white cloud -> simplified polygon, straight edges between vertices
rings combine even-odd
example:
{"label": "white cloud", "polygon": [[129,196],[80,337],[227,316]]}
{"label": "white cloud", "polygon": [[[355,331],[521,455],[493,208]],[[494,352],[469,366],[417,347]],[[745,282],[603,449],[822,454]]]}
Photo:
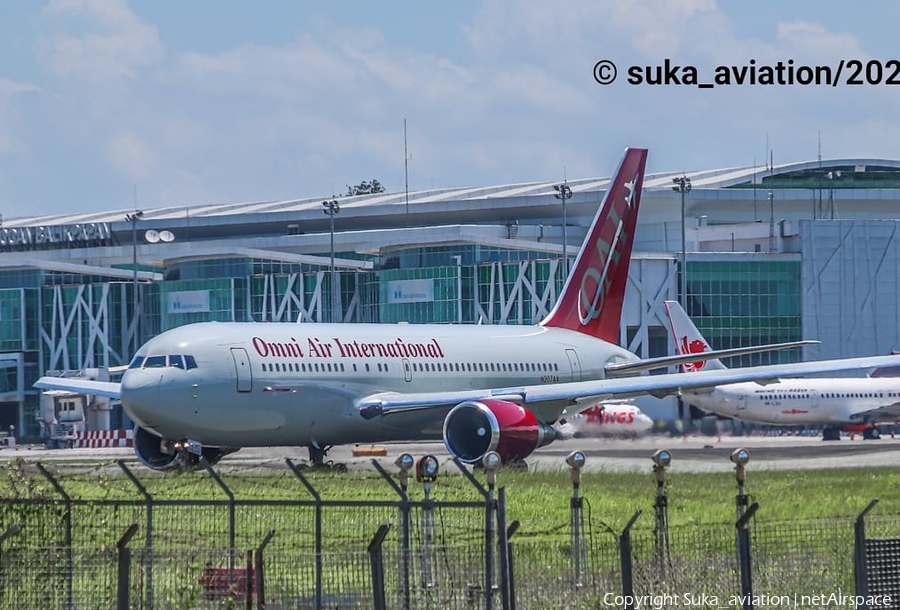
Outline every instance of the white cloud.
{"label": "white cloud", "polygon": [[831,32],[819,23],[802,20],[795,20],[787,22],[781,22],[777,24],[777,38],[789,51],[798,54],[794,59],[824,61],[829,61],[833,59],[856,59],[865,60],[867,57],[858,38],[849,33]]}
{"label": "white cloud", "polygon": [[146,178],[157,170],[157,164],[156,155],[138,135],[128,132],[123,132],[112,137],[107,144],[106,151],[109,162],[121,175],[132,180],[142,180]]}
{"label": "white cloud", "polygon": [[75,34],[65,31],[59,31],[40,37],[38,41],[38,53],[60,76],[82,78],[91,81],[106,81],[124,78],[135,79],[139,70],[157,64],[163,58],[163,47],[156,27],[140,21],[124,0],[53,0],[43,9],[43,15],[51,26],[57,24],[74,29],[74,18],[82,20],[85,31]]}
{"label": "white cloud", "polygon": [[[60,101],[47,105],[57,112],[58,136],[85,153],[98,175],[122,181],[110,190],[138,183],[143,205],[266,199],[343,192],[345,185],[376,177],[393,190],[403,185],[403,118],[409,119],[410,181],[411,188],[553,179],[567,168],[570,178],[609,174],[625,144],[649,145],[662,170],[680,166],[734,164],[735,148],[747,148],[744,162],[760,157],[768,130],[782,159],[811,158],[798,145],[808,134],[813,154],[817,127],[829,143],[828,117],[841,117],[848,125],[839,142],[853,147],[852,118],[839,107],[861,108],[887,123],[882,93],[826,89],[735,87],[706,91],[685,87],[598,86],[590,75],[594,62],[607,56],[623,66],[660,63],[665,57],[706,70],[724,64],[863,54],[861,40],[810,20],[773,21],[750,36],[734,9],[711,0],[571,0],[562,5],[486,0],[468,25],[435,25],[436,39],[446,27],[462,29],[462,49],[410,41],[393,31],[320,22],[300,25],[303,30],[287,42],[245,37],[224,46],[212,31],[203,46],[222,50],[202,52],[188,40],[177,41],[184,52],[168,55],[155,24],[142,21],[123,0],[52,0],[42,12],[44,30],[37,47],[50,76],[44,87],[60,95]],[[9,95],[4,103],[4,83],[0,80],[0,153],[9,144]],[[789,141],[795,150],[787,150],[776,139]]]}
{"label": "white cloud", "polygon": [[23,145],[12,133],[16,128],[20,114],[18,96],[24,93],[37,93],[41,91],[40,87],[29,83],[18,82],[4,77],[0,77],[0,155],[13,152]]}
{"label": "white cloud", "polygon": [[487,0],[470,25],[463,28],[475,49],[484,57],[516,57],[526,52],[545,57],[566,56],[567,48],[603,50],[610,59],[636,51],[646,58],[658,58],[675,55],[691,31],[691,19],[717,8],[715,0],[586,0],[570,1],[563,4],[514,2],[509,0]]}

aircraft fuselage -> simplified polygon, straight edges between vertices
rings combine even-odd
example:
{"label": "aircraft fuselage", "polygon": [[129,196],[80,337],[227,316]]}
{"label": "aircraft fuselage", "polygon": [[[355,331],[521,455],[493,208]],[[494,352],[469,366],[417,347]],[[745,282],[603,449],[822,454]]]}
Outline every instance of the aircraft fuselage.
{"label": "aircraft fuselage", "polygon": [[860,423],[867,420],[851,417],[855,414],[900,403],[900,378],[879,377],[875,378],[845,378],[837,379],[819,378],[788,380],[764,386],[754,383],[740,383],[715,387],[711,390],[683,391],[683,401],[711,412],[751,422],[771,424],[801,424],[818,425]]}
{"label": "aircraft fuselage", "polygon": [[408,413],[393,423],[391,415],[366,421],[359,413],[359,399],[383,393],[415,394],[550,384],[603,378],[604,364],[638,359],[627,350],[581,333],[538,326],[489,326],[249,323],[199,323],[164,332],[143,345],[122,378],[121,397],[124,410],[139,424],[164,438],[189,438],[211,446],[318,445],[441,437],[442,418],[451,407]]}

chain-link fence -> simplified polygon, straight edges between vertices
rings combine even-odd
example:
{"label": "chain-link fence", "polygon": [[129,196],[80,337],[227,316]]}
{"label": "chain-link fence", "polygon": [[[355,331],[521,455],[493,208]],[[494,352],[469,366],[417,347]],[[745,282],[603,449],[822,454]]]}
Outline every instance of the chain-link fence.
{"label": "chain-link fence", "polygon": [[[238,498],[221,482],[222,500],[174,498],[141,487],[140,499],[119,497],[129,481],[114,478],[97,497],[69,497],[64,476],[43,471],[37,475],[50,485],[51,494],[22,479],[16,497],[0,498],[0,608],[125,608],[152,610],[192,608],[390,609],[474,609],[752,607],[815,607],[814,596],[833,593],[894,595],[894,605],[882,603],[871,607],[886,608],[900,606],[900,518],[863,516],[858,519],[777,523],[747,519],[746,530],[734,525],[668,527],[668,518],[658,518],[652,530],[635,513],[624,529],[614,530],[606,524],[619,521],[623,515],[583,515],[577,503],[559,507],[559,526],[540,532],[514,521],[507,524],[505,489],[496,495],[470,478],[477,493],[472,501],[411,500],[402,489],[395,499],[325,499],[308,481],[311,499],[285,499],[274,488],[269,499]],[[181,479],[175,476],[163,479],[171,492]]]}

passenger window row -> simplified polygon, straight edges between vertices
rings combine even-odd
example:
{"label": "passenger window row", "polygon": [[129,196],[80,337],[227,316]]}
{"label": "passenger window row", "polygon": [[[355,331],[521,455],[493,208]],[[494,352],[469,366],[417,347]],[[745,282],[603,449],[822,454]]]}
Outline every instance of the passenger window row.
{"label": "passenger window row", "polygon": [[449,372],[453,371],[472,372],[558,372],[558,363],[497,363],[493,362],[485,363],[481,362],[445,363],[412,363],[413,372],[436,372],[444,371]]}
{"label": "passenger window row", "polygon": [[[411,363],[413,372],[456,372],[558,372],[558,363],[481,363],[458,363],[432,363]],[[261,363],[262,372],[293,372],[297,373],[316,372],[345,372],[345,363],[303,363],[291,362],[277,363]],[[376,363],[377,372],[388,372],[389,368],[387,363]],[[352,363],[352,372],[358,372],[357,363]],[[365,372],[371,372],[370,363],[365,363]]]}

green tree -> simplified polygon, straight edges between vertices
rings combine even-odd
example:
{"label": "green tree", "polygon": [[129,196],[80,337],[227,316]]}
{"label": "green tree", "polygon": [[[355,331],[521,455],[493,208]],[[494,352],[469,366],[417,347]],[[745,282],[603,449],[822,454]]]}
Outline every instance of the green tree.
{"label": "green tree", "polygon": [[348,185],[348,189],[345,196],[352,196],[370,194],[386,192],[383,186],[377,179],[373,179],[371,182],[367,181],[363,181],[359,185],[353,186]]}

